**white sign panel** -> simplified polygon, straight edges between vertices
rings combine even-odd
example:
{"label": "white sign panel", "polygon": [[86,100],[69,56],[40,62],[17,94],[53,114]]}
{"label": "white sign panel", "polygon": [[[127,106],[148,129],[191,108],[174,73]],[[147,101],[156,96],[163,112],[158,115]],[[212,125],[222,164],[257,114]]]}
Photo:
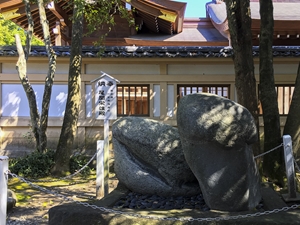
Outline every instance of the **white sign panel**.
{"label": "white sign panel", "polygon": [[99,79],[95,80],[95,111],[96,119],[101,120],[107,119],[112,120],[117,119],[117,96],[116,91],[117,93],[116,84],[117,80],[110,76],[106,74],[103,74]]}

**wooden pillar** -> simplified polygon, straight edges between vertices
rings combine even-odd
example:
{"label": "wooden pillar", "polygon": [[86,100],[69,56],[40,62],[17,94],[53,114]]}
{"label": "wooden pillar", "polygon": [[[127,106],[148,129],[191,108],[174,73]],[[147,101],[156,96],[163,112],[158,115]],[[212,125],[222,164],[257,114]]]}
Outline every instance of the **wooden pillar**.
{"label": "wooden pillar", "polygon": [[55,33],[55,46],[61,46],[62,44],[61,37],[60,22],[61,21],[57,21],[56,24],[56,26],[53,30],[54,35]]}

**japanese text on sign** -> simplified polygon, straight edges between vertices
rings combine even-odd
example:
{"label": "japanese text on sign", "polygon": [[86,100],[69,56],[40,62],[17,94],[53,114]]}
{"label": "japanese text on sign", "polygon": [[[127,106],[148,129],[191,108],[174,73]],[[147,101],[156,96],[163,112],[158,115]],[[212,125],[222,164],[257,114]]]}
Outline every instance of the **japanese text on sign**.
{"label": "japanese text on sign", "polygon": [[109,76],[103,76],[103,78],[102,78],[95,83],[96,96],[95,97],[96,109],[95,111],[96,115],[96,119],[115,119],[117,118],[116,105],[116,83],[114,79]]}

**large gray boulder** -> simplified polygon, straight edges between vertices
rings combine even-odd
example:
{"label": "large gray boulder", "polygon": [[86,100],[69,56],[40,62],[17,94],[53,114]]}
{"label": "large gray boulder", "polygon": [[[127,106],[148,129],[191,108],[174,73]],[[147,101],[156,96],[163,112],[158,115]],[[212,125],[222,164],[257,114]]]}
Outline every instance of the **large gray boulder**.
{"label": "large gray boulder", "polygon": [[114,167],[116,175],[121,183],[122,183],[129,189],[135,192],[146,194],[156,194],[162,196],[179,196],[177,195],[188,196],[195,195],[201,193],[200,188],[196,178],[193,174],[185,160],[177,128],[153,120],[136,117],[127,117],[117,120],[112,126],[113,143],[114,153]]}
{"label": "large gray boulder", "polygon": [[211,94],[200,93],[185,96],[180,99],[177,112],[177,123],[185,157],[187,162],[198,180],[206,203],[211,209],[229,211],[240,211],[252,209],[257,206],[261,198],[259,173],[253,155],[251,144],[257,141],[257,132],[254,119],[247,109],[231,100]]}

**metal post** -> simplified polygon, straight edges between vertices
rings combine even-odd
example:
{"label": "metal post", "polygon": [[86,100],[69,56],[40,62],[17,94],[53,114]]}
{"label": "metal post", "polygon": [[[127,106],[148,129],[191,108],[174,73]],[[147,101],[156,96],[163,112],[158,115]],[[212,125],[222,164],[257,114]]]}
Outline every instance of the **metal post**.
{"label": "metal post", "polygon": [[300,199],[299,196],[299,195],[296,190],[296,184],[295,175],[294,164],[292,147],[292,143],[291,136],[289,135],[284,135],[283,138],[284,151],[285,165],[286,169],[287,181],[288,194],[283,194],[283,199],[284,197],[285,201],[295,201]]}
{"label": "metal post", "polygon": [[7,184],[8,178],[7,174],[8,168],[8,157],[6,156],[0,156],[0,225],[6,225],[6,221],[7,203]]}
{"label": "metal post", "polygon": [[98,142],[97,140],[97,147],[96,166],[96,198],[99,199],[103,197],[104,197],[104,142],[103,140],[99,140]]}

